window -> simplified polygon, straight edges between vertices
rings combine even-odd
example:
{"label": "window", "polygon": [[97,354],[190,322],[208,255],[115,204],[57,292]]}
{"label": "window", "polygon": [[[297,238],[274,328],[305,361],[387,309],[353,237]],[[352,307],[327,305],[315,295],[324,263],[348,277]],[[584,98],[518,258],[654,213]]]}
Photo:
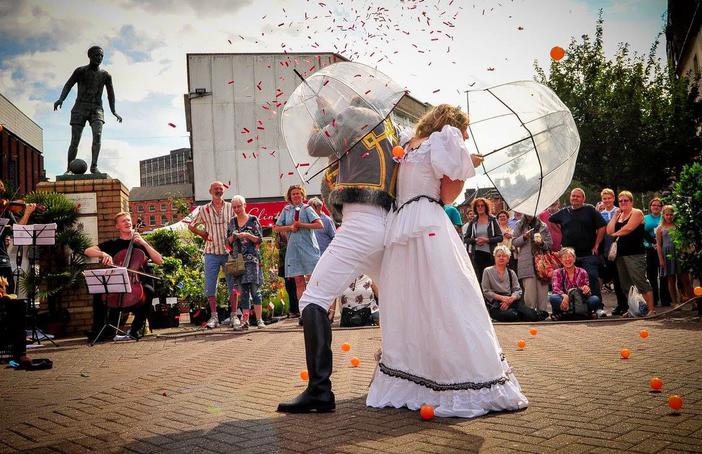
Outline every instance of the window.
{"label": "window", "polygon": [[152,204],[151,203],[148,207],[148,211],[151,212],[155,212],[155,206]]}
{"label": "window", "polygon": [[165,203],[161,203],[160,206],[160,211],[165,212],[163,211],[167,211],[167,204]]}
{"label": "window", "polygon": [[151,226],[155,226],[156,224],[156,217],[153,215],[152,214],[149,218],[149,225]]}
{"label": "window", "polygon": [[168,216],[164,215],[162,215],[161,218],[161,225],[164,226],[169,225],[170,223]]}
{"label": "window", "polygon": [[143,205],[138,205],[137,207],[137,211],[138,213],[142,213],[144,212],[144,208]]}

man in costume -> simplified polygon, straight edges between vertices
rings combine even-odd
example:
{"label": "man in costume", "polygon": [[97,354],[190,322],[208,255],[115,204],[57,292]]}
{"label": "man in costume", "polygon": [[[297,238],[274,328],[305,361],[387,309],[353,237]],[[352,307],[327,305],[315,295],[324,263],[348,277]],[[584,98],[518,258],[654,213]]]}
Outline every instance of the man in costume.
{"label": "man in costume", "polygon": [[[334,157],[334,150],[349,150],[326,172],[322,194],[328,193],[328,204],[335,218],[343,217],[343,227],[339,230],[316,266],[299,304],[302,315],[307,367],[309,378],[307,389],[293,400],[279,404],[277,411],[289,413],[326,412],[335,410],[335,400],[330,379],[332,371],[331,322],[328,312],[333,302],[359,274],[366,274],[376,281],[379,277],[383,251],[386,216],[394,201],[397,165],[392,156],[392,148],[399,143],[397,131],[389,119],[384,120],[372,110],[352,104],[336,117],[334,122],[313,133],[308,143],[308,152],[312,157]],[[368,133],[356,142],[359,131],[351,130],[352,126],[362,124],[377,125]]]}
{"label": "man in costume", "polygon": [[[127,249],[133,240],[133,249],[141,249],[151,261],[158,265],[164,263],[161,254],[155,249],[132,227],[131,216],[128,212],[119,212],[114,216],[115,227],[119,234],[118,238],[102,242],[98,245],[87,248],[83,254],[89,257],[98,258],[103,265],[113,266],[113,258],[119,252]],[[135,316],[130,329],[129,336],[116,336],[114,340],[126,340],[130,338],[138,339],[143,328],[147,317],[152,307],[151,303],[155,293],[152,285],[142,282],[145,302],[133,308]],[[101,322],[99,307],[104,307],[100,304],[93,306],[97,313],[93,321]],[[104,312],[102,319],[104,321]],[[127,265],[117,264],[121,266]]]}

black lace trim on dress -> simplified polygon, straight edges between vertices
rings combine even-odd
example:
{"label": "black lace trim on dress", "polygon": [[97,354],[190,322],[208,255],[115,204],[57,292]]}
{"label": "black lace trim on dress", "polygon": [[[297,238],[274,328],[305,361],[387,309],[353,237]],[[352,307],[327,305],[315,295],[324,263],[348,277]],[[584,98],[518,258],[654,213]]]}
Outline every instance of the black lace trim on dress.
{"label": "black lace trim on dress", "polygon": [[510,380],[507,376],[503,376],[494,380],[483,382],[474,382],[452,383],[446,384],[440,383],[402,371],[389,368],[381,362],[379,366],[381,372],[389,376],[410,381],[421,386],[437,391],[470,390],[478,390],[491,387],[495,385],[503,385]]}
{"label": "black lace trim on dress", "polygon": [[398,212],[407,205],[414,202],[418,201],[422,199],[426,199],[430,201],[438,204],[442,206],[443,208],[443,203],[439,200],[432,197],[428,195],[419,195],[417,196],[412,198],[403,203],[403,204],[393,211]]}

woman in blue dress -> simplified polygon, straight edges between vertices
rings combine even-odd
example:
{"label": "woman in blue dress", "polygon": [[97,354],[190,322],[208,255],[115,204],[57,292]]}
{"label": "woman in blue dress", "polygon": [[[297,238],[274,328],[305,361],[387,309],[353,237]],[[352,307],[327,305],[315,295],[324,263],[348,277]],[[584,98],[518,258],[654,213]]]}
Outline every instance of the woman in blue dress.
{"label": "woman in blue dress", "polygon": [[262,318],[262,300],[260,287],[263,283],[263,277],[259,249],[262,239],[262,228],[257,217],[246,212],[246,202],[244,197],[236,194],[231,201],[234,216],[230,220],[227,231],[227,238],[233,254],[242,254],[245,262],[245,271],[242,275],[233,277],[234,287],[239,295],[242,318],[241,322],[236,316],[237,308],[235,302],[232,306],[231,320],[234,330],[239,330],[248,326],[248,314],[250,307],[250,300],[253,299],[254,311],[258,328],[265,328]]}
{"label": "woman in blue dress", "polygon": [[320,250],[313,230],[323,228],[323,224],[314,209],[304,203],[306,195],[304,187],[300,185],[291,185],[287,190],[285,199],[288,203],[281,212],[273,229],[276,232],[287,232],[288,240],[285,261],[285,278],[295,278],[297,297],[301,298],[306,286],[306,281],[312,273],[320,257]]}

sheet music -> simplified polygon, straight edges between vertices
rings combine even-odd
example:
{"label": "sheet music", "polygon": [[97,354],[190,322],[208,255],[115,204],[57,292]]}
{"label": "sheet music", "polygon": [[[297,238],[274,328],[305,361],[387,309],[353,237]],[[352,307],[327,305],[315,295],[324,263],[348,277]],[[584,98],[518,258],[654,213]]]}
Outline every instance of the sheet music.
{"label": "sheet music", "polygon": [[13,243],[17,246],[42,245],[54,245],[57,225],[55,222],[50,224],[35,224],[27,225],[13,224]]}
{"label": "sheet music", "polygon": [[89,294],[116,293],[131,293],[132,290],[127,270],[125,267],[117,267],[113,268],[95,269],[83,271]]}

